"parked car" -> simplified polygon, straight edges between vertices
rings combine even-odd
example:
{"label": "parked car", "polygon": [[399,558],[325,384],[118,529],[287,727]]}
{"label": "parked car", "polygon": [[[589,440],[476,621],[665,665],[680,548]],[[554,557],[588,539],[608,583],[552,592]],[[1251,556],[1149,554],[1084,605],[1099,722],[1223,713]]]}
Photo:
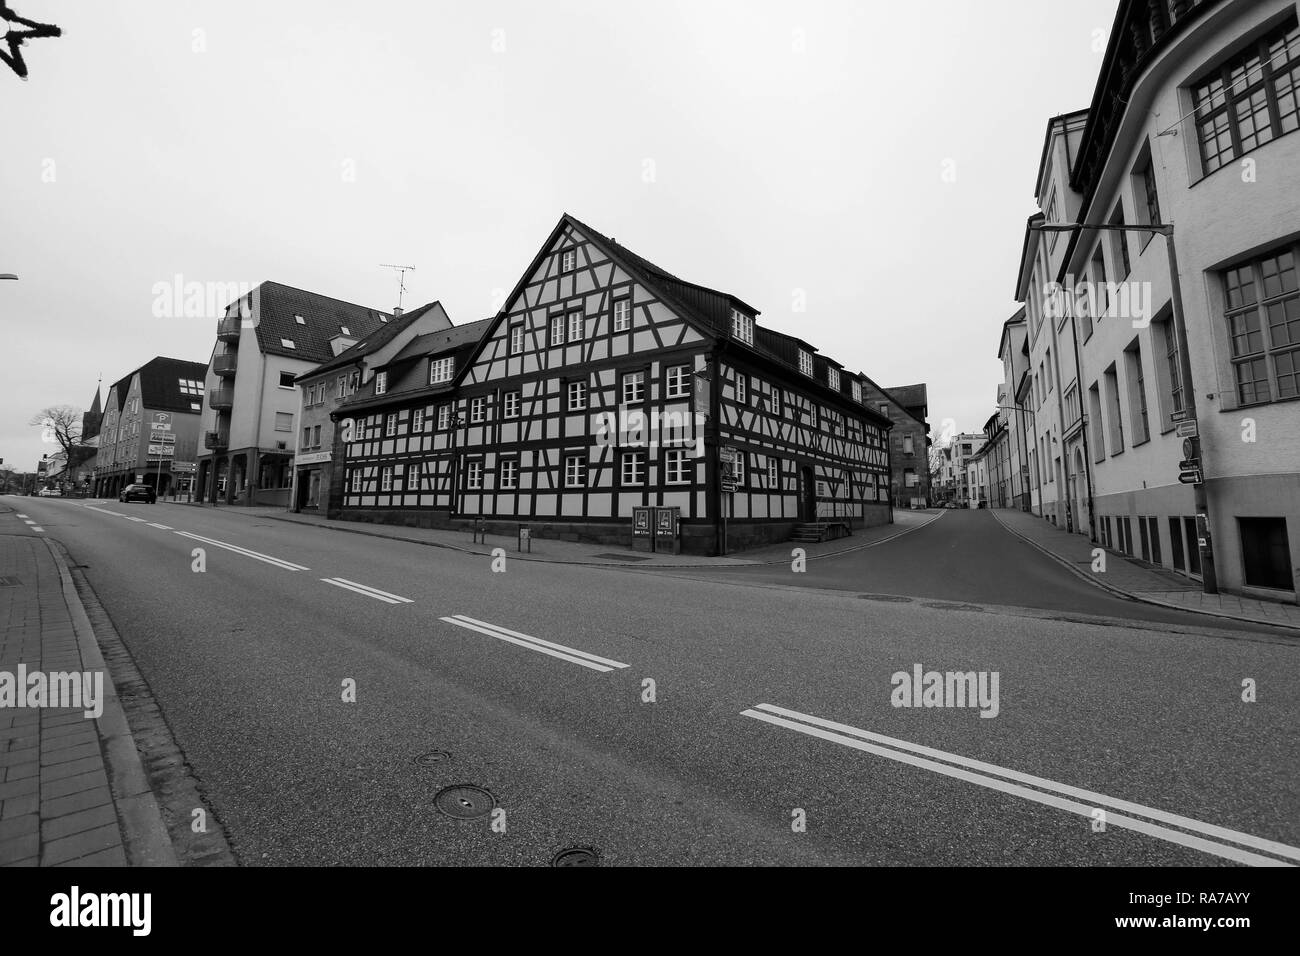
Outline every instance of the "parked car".
{"label": "parked car", "polygon": [[62,497],[62,492],[56,488],[43,488],[38,492],[38,496],[43,497]]}
{"label": "parked car", "polygon": [[119,495],[119,502],[126,502],[142,500],[150,504],[156,503],[156,494],[154,489],[146,484],[131,484],[124,487]]}

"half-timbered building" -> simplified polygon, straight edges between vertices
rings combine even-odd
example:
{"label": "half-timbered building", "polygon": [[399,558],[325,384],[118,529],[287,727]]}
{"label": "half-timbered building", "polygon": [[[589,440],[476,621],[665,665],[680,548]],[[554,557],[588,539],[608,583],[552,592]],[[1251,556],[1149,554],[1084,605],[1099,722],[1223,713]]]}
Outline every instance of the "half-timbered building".
{"label": "half-timbered building", "polygon": [[889,521],[888,420],[862,401],[862,380],[800,339],[757,325],[758,311],[736,296],[682,280],[566,214],[557,224],[496,317],[413,340],[371,383],[338,408],[336,460],[346,461],[330,513],[352,519],[443,526],[480,518],[497,525],[528,524],[535,535],[624,544],[631,542],[634,507],[678,508],[682,550],[712,554],[790,538],[800,523],[847,530]]}

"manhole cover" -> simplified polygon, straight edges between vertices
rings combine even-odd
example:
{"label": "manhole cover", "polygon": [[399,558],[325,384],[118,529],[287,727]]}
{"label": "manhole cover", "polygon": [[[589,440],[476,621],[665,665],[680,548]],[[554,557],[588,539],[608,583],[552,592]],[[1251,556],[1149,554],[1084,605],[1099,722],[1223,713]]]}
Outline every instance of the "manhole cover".
{"label": "manhole cover", "polygon": [[923,606],[934,609],[971,611],[978,612],[983,612],[985,609],[977,605],[958,603],[932,602],[924,602]]}
{"label": "manhole cover", "polygon": [[418,765],[425,766],[431,766],[448,760],[451,756],[447,751],[436,750],[416,756],[415,761]]}
{"label": "manhole cover", "polygon": [[874,594],[863,594],[858,596],[860,599],[894,603],[911,603],[912,599],[909,597],[896,595]]}
{"label": "manhole cover", "polygon": [[551,859],[551,867],[590,867],[599,866],[599,854],[595,849],[584,847],[573,847],[562,850]]}
{"label": "manhole cover", "polygon": [[472,785],[457,785],[445,788],[437,793],[434,798],[434,805],[442,812],[457,819],[471,819],[487,815],[497,806],[494,796],[486,789]]}

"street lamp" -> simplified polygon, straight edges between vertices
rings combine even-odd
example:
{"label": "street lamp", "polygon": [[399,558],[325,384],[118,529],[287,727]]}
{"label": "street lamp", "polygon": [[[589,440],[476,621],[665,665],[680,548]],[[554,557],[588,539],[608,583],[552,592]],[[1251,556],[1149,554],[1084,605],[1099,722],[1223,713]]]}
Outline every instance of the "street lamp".
{"label": "street lamp", "polygon": [[[1192,379],[1192,373],[1182,298],[1173,223],[1156,223],[1144,225],[1125,225],[1106,223],[1031,223],[1029,228],[1034,231],[1079,233],[1086,231],[1144,232],[1162,235],[1165,239],[1171,286],[1171,302],[1175,343],[1179,356],[1179,370],[1188,404],[1189,420],[1195,425],[1198,438],[1200,433],[1196,394]],[[1198,547],[1202,572],[1203,593],[1216,595],[1218,591],[1208,510],[1208,496],[1204,480],[1207,469],[1204,459],[1204,449],[1201,445],[1198,449],[1201,481],[1193,483],[1195,506],[1199,520],[1204,525],[1203,536],[1198,535]],[[1078,335],[1074,329],[1076,364],[1078,363]]]}

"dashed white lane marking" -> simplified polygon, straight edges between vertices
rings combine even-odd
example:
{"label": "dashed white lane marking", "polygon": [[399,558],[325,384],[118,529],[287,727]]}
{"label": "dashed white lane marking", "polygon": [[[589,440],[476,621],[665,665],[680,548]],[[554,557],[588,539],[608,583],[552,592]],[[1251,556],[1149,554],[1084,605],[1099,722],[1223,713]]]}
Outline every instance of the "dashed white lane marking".
{"label": "dashed white lane marking", "polygon": [[340,578],[321,578],[325,583],[391,604],[405,604],[414,603],[412,599],[407,598],[366,585]]}
{"label": "dashed white lane marking", "polygon": [[31,531],[43,533],[44,531],[43,527],[35,525],[31,526]]}
{"label": "dashed white lane marking", "polygon": [[[1090,818],[1098,807],[1111,808],[1149,818],[1145,820],[1107,812],[1105,822],[1250,866],[1291,866],[1283,861],[1148,822],[1154,820],[1291,859],[1300,859],[1299,848],[1005,768],[767,704],[761,704],[741,714],[842,745]],[[1086,804],[1053,795],[1062,794],[1088,800]],[[1011,779],[1043,789],[1035,789],[1006,781]],[[888,747],[865,742],[875,741]]]}
{"label": "dashed white lane marking", "polygon": [[625,668],[629,665],[515,631],[462,615],[456,615],[451,617],[441,617],[442,621],[484,634],[601,672],[608,672],[616,668]]}
{"label": "dashed white lane marking", "polygon": [[224,542],[182,531],[174,531],[173,533],[261,561],[287,570],[298,571],[311,570],[307,567],[290,562]]}
{"label": "dashed white lane marking", "polygon": [[158,523],[148,522],[148,526],[151,527],[162,530],[174,530],[169,526],[163,525]]}
{"label": "dashed white lane marking", "polygon": [[27,519],[29,515],[23,514],[17,514],[16,517],[20,519]]}
{"label": "dashed white lane marking", "polygon": [[133,522],[142,523],[146,523],[146,519],[138,517],[127,515],[121,515],[128,520]]}
{"label": "dashed white lane marking", "polygon": [[124,517],[126,516],[122,513],[112,511],[108,509],[100,508],[89,505],[84,505],[89,510],[96,511],[96,512],[113,516]]}
{"label": "dashed white lane marking", "polygon": [[32,520],[28,519],[24,519],[24,523],[30,526],[32,526],[36,524],[36,522]]}

